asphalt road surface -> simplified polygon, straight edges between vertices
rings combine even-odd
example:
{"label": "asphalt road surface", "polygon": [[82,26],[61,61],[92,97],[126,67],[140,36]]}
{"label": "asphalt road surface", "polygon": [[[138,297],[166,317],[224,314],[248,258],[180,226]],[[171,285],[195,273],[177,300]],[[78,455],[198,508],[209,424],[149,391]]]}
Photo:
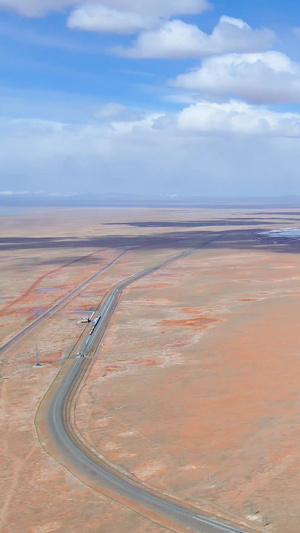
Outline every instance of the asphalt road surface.
{"label": "asphalt road surface", "polygon": [[[162,494],[149,490],[137,481],[121,473],[108,463],[102,460],[87,447],[78,437],[72,426],[70,414],[73,398],[89,368],[92,361],[92,357],[100,343],[110,319],[116,307],[123,289],[139,279],[148,275],[196,251],[193,249],[179,254],[161,264],[132,276],[114,287],[109,294],[98,316],[101,316],[92,334],[87,336],[80,356],[76,359],[69,373],[50,403],[47,418],[48,430],[58,449],[70,463],[76,467],[76,471],[81,472],[99,485],[132,501],[142,505],[148,509],[196,532],[209,533],[242,533],[242,530],[229,524],[221,523],[216,520],[200,515],[198,511]],[[217,234],[214,238],[210,239],[199,245],[198,249],[221,236]]]}
{"label": "asphalt road surface", "polygon": [[43,320],[51,315],[65,304],[65,303],[79,292],[92,281],[101,273],[105,271],[123,256],[128,251],[124,251],[113,260],[109,263],[100,269],[83,283],[77,287],[44,313],[42,314],[30,324],[24,328],[19,332],[15,335],[8,341],[0,347],[0,353],[12,345],[31,330],[38,324]]}

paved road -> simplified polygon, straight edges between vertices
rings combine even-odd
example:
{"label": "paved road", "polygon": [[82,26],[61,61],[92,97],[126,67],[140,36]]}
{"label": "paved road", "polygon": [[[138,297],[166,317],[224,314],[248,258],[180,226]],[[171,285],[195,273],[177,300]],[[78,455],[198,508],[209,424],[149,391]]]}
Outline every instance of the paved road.
{"label": "paved road", "polygon": [[41,315],[30,324],[24,328],[14,336],[8,341],[0,347],[0,353],[9,347],[26,334],[31,330],[38,324],[47,317],[51,315],[65,304],[65,303],[79,292],[92,281],[101,273],[105,271],[123,256],[128,251],[126,250],[120,254],[113,260],[105,266],[100,269],[93,275],[84,282],[63,298],[57,303],[44,313]]}
{"label": "paved road", "polygon": [[[70,414],[73,398],[89,368],[92,361],[91,355],[95,352],[103,336],[110,319],[117,305],[122,290],[137,280],[194,252],[190,250],[177,255],[171,259],[164,262],[159,265],[132,276],[114,287],[108,296],[101,310],[101,319],[96,326],[92,335],[88,335],[83,346],[81,357],[75,360],[74,364],[62,385],[50,403],[47,419],[48,430],[58,449],[70,463],[76,467],[76,472],[80,471],[101,486],[166,517],[181,525],[188,527],[193,531],[205,533],[242,533],[240,529],[228,524],[223,524],[213,519],[198,514],[197,510],[183,505],[173,499],[149,490],[134,480],[119,472],[112,466],[103,461],[88,448],[84,444],[78,437],[72,426]],[[219,235],[202,243],[198,248],[220,237]]]}

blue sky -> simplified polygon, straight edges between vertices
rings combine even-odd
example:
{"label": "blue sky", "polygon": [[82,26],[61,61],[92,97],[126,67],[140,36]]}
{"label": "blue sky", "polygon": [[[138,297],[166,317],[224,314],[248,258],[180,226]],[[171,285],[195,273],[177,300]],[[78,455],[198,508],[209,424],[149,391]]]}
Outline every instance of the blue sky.
{"label": "blue sky", "polygon": [[300,194],[298,171],[300,160],[300,10],[295,1],[264,0],[260,1],[153,0],[40,0],[0,0],[0,62],[1,70],[0,151],[1,191],[84,192],[123,192],[159,194],[232,195],[265,195]]}

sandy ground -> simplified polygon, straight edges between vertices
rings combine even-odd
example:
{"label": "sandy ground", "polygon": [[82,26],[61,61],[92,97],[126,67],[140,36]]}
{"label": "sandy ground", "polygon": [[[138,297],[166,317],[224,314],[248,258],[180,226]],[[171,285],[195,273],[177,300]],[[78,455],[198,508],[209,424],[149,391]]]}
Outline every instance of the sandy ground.
{"label": "sandy ground", "polygon": [[[106,264],[126,248],[132,249],[122,259],[2,356],[1,371],[1,469],[4,474],[0,491],[3,505],[0,530],[7,532],[89,531],[149,533],[164,531],[160,526],[90,489],[65,470],[42,450],[35,431],[34,416],[40,401],[60,367],[59,360],[66,357],[86,327],[77,321],[96,306],[113,283],[197,243],[206,236],[226,231],[222,238],[204,249],[136,283],[126,290],[114,316],[97,360],[78,399],[75,421],[84,438],[111,461],[140,480],[203,508],[207,502],[221,512],[247,517],[252,509],[256,513],[248,519],[261,526],[266,516],[271,523],[267,529],[280,533],[298,533],[300,520],[299,402],[300,394],[298,383],[300,344],[298,313],[300,298],[300,259],[298,243],[277,243],[258,234],[265,228],[297,226],[297,211],[262,212],[121,209],[61,210],[42,209],[1,218],[2,233],[0,322],[2,343]],[[36,348],[43,365],[35,368]]]}

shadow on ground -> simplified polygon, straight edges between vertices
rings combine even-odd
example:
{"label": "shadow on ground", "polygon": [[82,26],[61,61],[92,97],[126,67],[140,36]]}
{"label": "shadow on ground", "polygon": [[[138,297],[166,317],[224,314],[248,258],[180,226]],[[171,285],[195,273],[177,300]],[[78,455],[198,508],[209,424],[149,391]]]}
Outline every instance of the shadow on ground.
{"label": "shadow on ground", "polygon": [[[219,239],[206,244],[206,249],[234,249],[265,250],[282,253],[298,253],[300,249],[300,241],[263,235],[265,228],[251,229],[235,229],[225,230],[221,228],[214,231],[206,230],[180,231],[156,234],[144,235],[101,235],[93,237],[65,239],[61,238],[8,238],[0,238],[0,253],[17,250],[40,249],[47,249],[52,250],[74,248],[133,249],[144,250],[160,250],[164,249],[177,250],[184,250],[199,246],[202,242],[220,235]],[[49,262],[56,263],[60,262],[59,258],[49,258]],[[86,261],[94,262],[94,258],[86,258]],[[61,262],[65,262],[65,257],[61,257]]]}
{"label": "shadow on ground", "polygon": [[265,220],[249,218],[243,218],[239,219],[235,218],[236,219],[225,219],[186,221],[151,221],[133,222],[111,223],[107,223],[104,225],[112,226],[112,225],[137,227],[144,228],[163,228],[176,227],[180,228],[207,227],[250,226],[260,226],[263,224],[271,225],[277,222],[273,220]]}

